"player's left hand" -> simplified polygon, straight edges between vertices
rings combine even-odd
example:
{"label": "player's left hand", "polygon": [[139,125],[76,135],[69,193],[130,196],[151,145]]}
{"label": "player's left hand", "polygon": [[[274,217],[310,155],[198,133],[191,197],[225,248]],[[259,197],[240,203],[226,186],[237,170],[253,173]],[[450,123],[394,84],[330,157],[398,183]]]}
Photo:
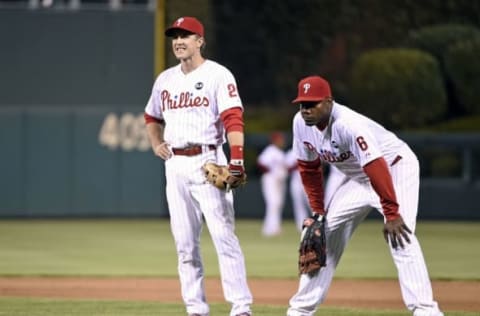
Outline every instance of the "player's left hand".
{"label": "player's left hand", "polygon": [[228,169],[231,175],[236,177],[241,178],[245,172],[244,165],[243,167],[243,162],[239,163],[233,162],[231,161],[229,164]]}
{"label": "player's left hand", "polygon": [[404,222],[402,217],[400,216],[393,220],[387,220],[384,225],[383,232],[386,242],[391,244],[392,248],[397,249],[399,245],[402,249],[405,246],[404,241],[410,244],[409,234],[413,233],[411,231]]}
{"label": "player's left hand", "polygon": [[246,176],[243,161],[235,160],[231,160],[228,166],[228,170],[230,174],[226,181],[227,183],[227,192],[229,188],[235,188],[242,184],[243,183],[245,183]]}

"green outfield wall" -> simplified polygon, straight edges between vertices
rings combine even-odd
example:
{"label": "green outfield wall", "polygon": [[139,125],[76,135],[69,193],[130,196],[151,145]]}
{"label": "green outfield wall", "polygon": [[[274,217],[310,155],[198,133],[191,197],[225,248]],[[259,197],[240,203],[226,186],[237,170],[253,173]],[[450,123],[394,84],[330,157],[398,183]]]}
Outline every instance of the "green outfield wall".
{"label": "green outfield wall", "polygon": [[[143,121],[143,106],[118,107],[70,106],[1,106],[0,111],[0,176],[0,217],[141,217],[148,216],[161,217],[169,215],[165,196],[164,162],[154,156],[150,149]],[[480,182],[475,173],[477,161],[471,150],[480,144],[480,135],[423,135],[401,135],[414,149],[421,152],[430,146],[446,148],[453,146],[462,156],[462,168],[457,176],[441,177],[423,176],[421,182],[419,218],[457,219],[480,219],[480,213],[475,199],[480,193]],[[248,185],[235,191],[237,215],[241,217],[264,217],[264,204],[259,182],[259,175],[250,170]],[[259,152],[268,143],[268,134],[246,135],[246,147]],[[286,218],[292,217],[290,197],[286,194],[284,214]],[[421,156],[422,169],[427,169],[429,163],[425,157]]]}
{"label": "green outfield wall", "polygon": [[2,150],[0,169],[0,216],[25,216],[29,217],[58,216],[156,216],[165,215],[164,180],[163,163],[151,153],[145,133],[143,118],[139,108],[132,112],[104,107],[98,108],[85,106],[80,108],[36,107],[16,107],[0,107],[0,146]]}

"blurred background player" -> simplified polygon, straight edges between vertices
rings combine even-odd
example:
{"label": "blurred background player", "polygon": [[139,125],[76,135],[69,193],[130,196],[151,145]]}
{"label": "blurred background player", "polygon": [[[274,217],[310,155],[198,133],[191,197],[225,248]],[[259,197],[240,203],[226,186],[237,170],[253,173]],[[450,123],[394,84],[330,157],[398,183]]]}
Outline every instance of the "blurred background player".
{"label": "blurred background player", "polygon": [[295,225],[300,232],[302,230],[303,222],[305,218],[311,215],[311,210],[309,206],[308,199],[304,189],[298,167],[297,158],[292,148],[286,152],[286,164],[289,174],[289,190],[292,203],[293,212]]}
{"label": "blurred background player", "polygon": [[[230,316],[251,316],[252,295],[247,284],[244,256],[234,231],[235,224],[232,192],[218,189],[206,181],[202,166],[209,160],[221,165],[229,165],[229,172],[238,178],[244,173],[243,160],[244,135],[243,130],[243,107],[234,77],[228,69],[213,61],[203,58],[201,51],[205,44],[204,28],[201,22],[192,17],[181,17],[174,22],[172,26],[166,29],[165,35],[171,38],[173,53],[181,63],[162,72],[155,81],[150,98],[145,109],[145,118],[147,125],[147,131],[154,154],[165,160],[166,193],[169,210],[171,230],[174,238],[178,257],[178,271],[181,285],[182,297],[189,316],[208,316],[210,312],[204,288],[204,270],[200,248],[200,238],[204,220],[205,220],[218,256],[224,298],[231,304]],[[227,139],[230,147],[230,161],[228,162],[221,146]]]}
{"label": "blurred background player", "polygon": [[274,236],[281,233],[281,228],[282,216],[286,193],[286,185],[288,173],[286,162],[286,155],[284,151],[285,145],[285,136],[280,132],[273,132],[270,136],[270,143],[260,154],[257,158],[257,165],[261,173],[261,184],[262,192],[265,204],[265,214],[261,233],[265,236]]}

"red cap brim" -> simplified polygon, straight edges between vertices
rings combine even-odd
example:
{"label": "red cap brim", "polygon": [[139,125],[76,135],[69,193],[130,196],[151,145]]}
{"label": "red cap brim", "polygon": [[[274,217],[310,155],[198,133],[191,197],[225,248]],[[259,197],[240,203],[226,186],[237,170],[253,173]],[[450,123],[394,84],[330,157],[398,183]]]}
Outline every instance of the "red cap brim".
{"label": "red cap brim", "polygon": [[314,97],[299,97],[295,99],[291,102],[294,103],[309,102],[320,102],[326,98],[321,98],[321,99]]}

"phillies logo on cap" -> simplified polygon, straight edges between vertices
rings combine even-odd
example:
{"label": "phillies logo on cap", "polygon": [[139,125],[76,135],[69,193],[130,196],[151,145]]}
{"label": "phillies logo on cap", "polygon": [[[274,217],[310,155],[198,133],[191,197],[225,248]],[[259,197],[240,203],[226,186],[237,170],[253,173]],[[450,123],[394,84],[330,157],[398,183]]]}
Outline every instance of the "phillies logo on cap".
{"label": "phillies logo on cap", "polygon": [[298,84],[298,94],[296,99],[292,101],[292,103],[311,102],[319,102],[323,100],[328,97],[331,97],[331,92],[329,83],[323,78],[319,76],[310,76],[301,80]]}
{"label": "phillies logo on cap", "polygon": [[175,24],[176,26],[180,26],[181,24],[184,20],[183,16],[182,18],[177,19],[176,23]]}
{"label": "phillies logo on cap", "polygon": [[304,90],[304,94],[307,94],[309,89],[310,89],[311,86],[310,83],[305,83],[303,86]]}
{"label": "phillies logo on cap", "polygon": [[184,16],[177,19],[173,22],[172,26],[166,29],[165,31],[165,35],[169,37],[173,37],[176,33],[174,32],[177,30],[184,30],[192,33],[197,34],[203,37],[204,35],[204,28],[202,23],[197,19],[193,17]]}

